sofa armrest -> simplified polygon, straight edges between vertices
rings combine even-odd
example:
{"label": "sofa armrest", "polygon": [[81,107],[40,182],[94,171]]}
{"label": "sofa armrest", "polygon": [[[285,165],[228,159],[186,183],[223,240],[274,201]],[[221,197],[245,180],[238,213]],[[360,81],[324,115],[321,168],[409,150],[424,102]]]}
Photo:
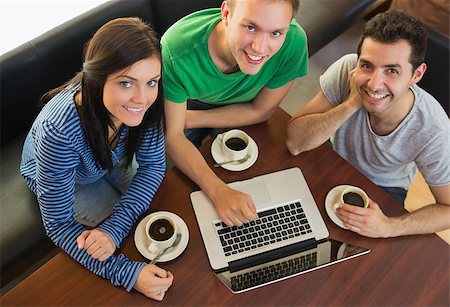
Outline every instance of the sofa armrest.
{"label": "sofa armrest", "polygon": [[426,26],[428,37],[428,43],[425,61],[427,65],[427,69],[422,79],[418,84],[422,88],[435,97],[443,107],[448,116],[450,111],[449,90],[449,86],[450,48],[450,38],[444,34]]}
{"label": "sofa armrest", "polygon": [[1,142],[2,146],[7,142],[28,129],[36,114],[37,108],[37,102],[40,96],[47,90],[45,80],[43,77],[45,69],[39,57],[29,41],[0,57],[0,78],[1,82],[0,99],[1,108],[0,112],[1,120]]}

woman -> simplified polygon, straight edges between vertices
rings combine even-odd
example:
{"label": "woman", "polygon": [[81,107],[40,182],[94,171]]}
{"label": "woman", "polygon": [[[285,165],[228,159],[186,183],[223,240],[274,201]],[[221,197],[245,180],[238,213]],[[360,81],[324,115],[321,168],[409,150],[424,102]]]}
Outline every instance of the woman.
{"label": "woman", "polygon": [[[139,216],[147,210],[154,195],[164,176],[165,170],[164,138],[162,128],[163,100],[160,95],[161,55],[160,46],[156,33],[138,18],[120,18],[108,22],[97,31],[86,47],[83,68],[72,80],[46,94],[43,98],[45,105],[34,122],[25,142],[22,157],[21,172],[27,184],[37,196],[45,228],[49,237],[72,257],[94,273],[110,280],[115,285],[121,285],[129,292],[133,287],[148,297],[161,301],[174,278],[170,272],[142,262],[131,262],[123,254],[113,255]],[[111,186],[115,187],[119,193],[111,192]]]}

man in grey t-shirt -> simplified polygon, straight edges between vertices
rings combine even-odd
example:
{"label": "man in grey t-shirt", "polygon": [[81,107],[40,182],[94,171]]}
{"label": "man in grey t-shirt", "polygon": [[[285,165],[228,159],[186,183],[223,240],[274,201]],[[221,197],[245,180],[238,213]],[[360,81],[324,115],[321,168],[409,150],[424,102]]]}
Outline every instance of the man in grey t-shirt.
{"label": "man in grey t-shirt", "polygon": [[431,233],[450,228],[450,122],[444,110],[433,97],[415,84],[420,81],[426,70],[424,60],[426,48],[426,33],[421,23],[399,11],[391,10],[377,15],[367,23],[359,42],[358,53],[344,56],[332,65],[320,79],[321,91],[302,109],[289,122],[287,145],[293,155],[315,148],[331,138],[334,149],[375,183],[403,203],[408,188],[415,175],[417,168],[421,171],[435,198],[436,203],[400,217],[386,217],[375,202],[371,200],[368,209],[343,204],[335,211],[348,229],[369,237],[388,237],[412,234]]}

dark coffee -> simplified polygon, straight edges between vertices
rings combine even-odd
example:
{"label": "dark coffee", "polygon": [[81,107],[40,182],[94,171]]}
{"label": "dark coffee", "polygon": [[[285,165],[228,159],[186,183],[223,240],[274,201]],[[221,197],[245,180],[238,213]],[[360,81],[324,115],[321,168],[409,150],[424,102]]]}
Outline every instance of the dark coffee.
{"label": "dark coffee", "polygon": [[360,207],[364,207],[364,199],[358,194],[353,192],[349,192],[345,194],[344,193],[343,199],[346,204],[352,205]]}
{"label": "dark coffee", "polygon": [[149,227],[149,233],[150,237],[156,241],[165,241],[172,237],[174,233],[174,228],[172,224],[169,220],[161,218],[154,221]]}
{"label": "dark coffee", "polygon": [[247,143],[242,139],[237,137],[233,137],[227,140],[226,139],[225,145],[229,148],[235,151],[239,151],[244,149],[247,147]]}

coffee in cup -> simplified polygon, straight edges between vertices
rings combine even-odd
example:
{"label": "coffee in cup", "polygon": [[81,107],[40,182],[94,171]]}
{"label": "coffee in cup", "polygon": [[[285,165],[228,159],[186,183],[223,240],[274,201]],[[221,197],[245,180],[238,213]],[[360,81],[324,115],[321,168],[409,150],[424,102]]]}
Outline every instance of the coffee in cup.
{"label": "coffee in cup", "polygon": [[173,236],[174,232],[174,227],[170,221],[168,219],[164,218],[160,218],[152,222],[152,223],[149,227],[149,235],[153,240],[160,241],[165,241],[169,239]]}
{"label": "coffee in cup", "polygon": [[243,139],[236,137],[232,137],[225,141],[226,148],[227,147],[231,149],[231,150],[238,151],[244,150],[247,146],[247,144]]}
{"label": "coffee in cup", "polygon": [[334,212],[342,203],[344,203],[350,205],[356,206],[358,207],[367,208],[369,203],[369,199],[366,193],[361,189],[357,187],[351,186],[346,188],[345,188],[339,195],[337,203],[333,205]]}
{"label": "coffee in cup", "polygon": [[344,203],[364,208],[365,206],[363,197],[359,194],[355,192],[348,192],[343,195],[343,201]]}
{"label": "coffee in cup", "polygon": [[233,129],[221,135],[222,139],[222,154],[226,160],[238,160],[244,158],[248,154],[249,148],[250,138],[245,132],[241,130]]}
{"label": "coffee in cup", "polygon": [[153,254],[157,254],[166,248],[171,246],[175,240],[177,231],[177,226],[174,220],[168,216],[161,214],[156,214],[147,222],[145,230],[148,241],[148,248],[149,252]]}

